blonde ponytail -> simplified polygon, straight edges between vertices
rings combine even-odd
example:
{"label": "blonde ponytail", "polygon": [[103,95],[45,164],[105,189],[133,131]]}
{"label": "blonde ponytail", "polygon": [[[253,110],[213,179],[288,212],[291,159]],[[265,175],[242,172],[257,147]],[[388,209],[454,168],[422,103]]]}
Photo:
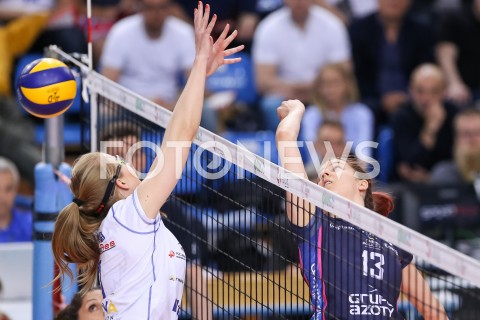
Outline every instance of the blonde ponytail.
{"label": "blonde ponytail", "polygon": [[[116,168],[115,164],[107,162],[105,168],[100,167],[100,157],[107,155],[99,153],[90,153],[78,158],[72,170],[71,189],[76,199],[81,199],[81,205],[73,202],[66,206],[59,214],[56,221],[52,239],[52,248],[55,261],[59,268],[59,274],[53,281],[66,275],[73,280],[74,276],[68,266],[69,263],[76,263],[79,271],[78,283],[82,287],[81,294],[85,293],[95,285],[97,271],[100,254],[97,232],[111,205],[120,199],[116,192],[101,215],[94,213],[100,203],[109,181],[114,175]],[[100,179],[100,170],[104,170],[105,179]]]}

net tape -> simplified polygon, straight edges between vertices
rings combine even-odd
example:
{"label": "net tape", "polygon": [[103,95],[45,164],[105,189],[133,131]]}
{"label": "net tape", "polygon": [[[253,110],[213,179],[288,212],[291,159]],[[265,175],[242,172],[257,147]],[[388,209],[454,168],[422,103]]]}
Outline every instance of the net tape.
{"label": "net tape", "polygon": [[[478,274],[480,267],[480,261],[474,259],[424,235],[344,198],[308,180],[299,178],[291,179],[294,174],[239,145],[233,143],[205,129],[200,127],[193,142],[219,156],[227,159],[236,165],[291,193],[303,198],[323,209],[407,251],[416,256],[422,257],[424,261],[460,277],[475,285],[480,286],[480,278]],[[172,115],[172,112],[117,84],[94,71],[88,71],[88,67],[56,47],[51,47],[50,51],[68,60],[76,65],[83,71],[85,87],[89,90],[89,99],[95,99],[97,94],[104,96],[128,110],[166,129],[166,127]],[[96,130],[95,116],[91,124],[93,134]],[[96,151],[96,145],[92,144],[92,151]],[[94,109],[91,114],[96,114]]]}

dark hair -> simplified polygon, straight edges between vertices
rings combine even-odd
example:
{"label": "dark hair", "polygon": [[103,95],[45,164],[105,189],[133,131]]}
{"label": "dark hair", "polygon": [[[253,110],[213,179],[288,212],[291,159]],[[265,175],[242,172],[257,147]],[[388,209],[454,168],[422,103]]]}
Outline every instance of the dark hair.
{"label": "dark hair", "polygon": [[[83,296],[80,292],[77,292],[72,299],[71,303],[64,309],[59,312],[55,318],[55,320],[78,320],[78,313],[83,303],[84,294]],[[86,291],[85,294],[92,291],[100,289],[97,286]]]}
{"label": "dark hair", "polygon": [[[373,183],[372,179],[367,179],[368,187],[366,191],[364,200],[365,204],[365,207],[387,217],[394,209],[394,204],[392,196],[387,193],[383,192],[373,192]],[[364,167],[360,161],[354,156],[349,156],[346,161],[348,165],[352,167],[356,172],[366,173]]]}
{"label": "dark hair", "polygon": [[82,305],[83,299],[81,294],[80,293],[76,293],[73,298],[70,304],[64,309],[59,312],[55,318],[55,320],[78,320],[78,312],[80,309]]}
{"label": "dark hair", "polygon": [[133,122],[122,121],[118,120],[119,121],[114,121],[103,127],[99,134],[99,141],[111,141],[115,140],[129,136],[134,136],[140,138],[141,135],[140,130]]}
{"label": "dark hair", "polygon": [[2,313],[2,311],[0,311],[0,320],[10,320],[10,319],[6,314]]}

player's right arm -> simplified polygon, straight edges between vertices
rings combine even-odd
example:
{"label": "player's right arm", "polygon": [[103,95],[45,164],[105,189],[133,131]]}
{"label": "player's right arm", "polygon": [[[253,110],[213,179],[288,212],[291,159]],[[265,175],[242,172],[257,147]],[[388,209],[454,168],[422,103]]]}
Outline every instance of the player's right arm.
{"label": "player's right arm", "polygon": [[[293,173],[302,178],[308,178],[305,169],[297,143],[297,139],[299,134],[301,121],[306,107],[298,100],[290,100],[284,101],[277,111],[280,121],[276,131],[276,138],[277,148],[282,166]],[[302,227],[308,225],[311,217],[315,212],[315,205],[299,197],[287,192],[286,196],[287,202],[287,216],[291,223],[297,226]]]}
{"label": "player's right arm", "polygon": [[200,1],[198,7],[195,11],[194,18],[196,55],[193,67],[184,89],[177,102],[171,119],[167,126],[161,147],[161,151],[154,161],[146,178],[138,187],[138,197],[147,216],[154,219],[158,214],[160,209],[172,191],[179,179],[189,154],[190,147],[199,127],[202,111],[206,77],[214,72],[221,65],[239,62],[240,58],[230,59],[224,58],[242,50],[244,46],[241,46],[226,50],[226,48],[236,36],[236,31],[227,37],[229,29],[228,25],[214,44],[210,35],[216,20],[216,14],[209,23],[210,6],[207,4],[204,12],[203,5]]}

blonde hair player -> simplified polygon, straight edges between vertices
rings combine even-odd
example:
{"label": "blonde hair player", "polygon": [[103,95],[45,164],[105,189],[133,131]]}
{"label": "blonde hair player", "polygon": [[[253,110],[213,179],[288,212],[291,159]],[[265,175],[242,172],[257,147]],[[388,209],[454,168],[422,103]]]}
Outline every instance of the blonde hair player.
{"label": "blonde hair player", "polygon": [[[426,320],[442,320],[447,318],[444,308],[433,295],[423,278],[412,263],[412,255],[374,236],[347,222],[319,209],[307,201],[287,192],[287,215],[293,230],[298,236],[298,243],[303,274],[309,286],[314,313],[312,319],[318,320],[334,318],[345,319],[362,319],[367,318],[372,320],[389,319],[402,319],[397,307],[400,290],[405,294]],[[348,158],[347,160],[337,159],[330,159],[324,165],[319,175],[319,185],[349,200],[386,216],[393,210],[393,201],[387,193],[373,193],[371,180],[359,178],[357,173],[366,173],[356,159]],[[304,178],[306,175],[298,147],[281,143],[296,141],[305,107],[298,99],[283,102],[277,111],[281,121],[277,128],[276,137],[281,161],[286,169]]]}
{"label": "blonde hair player", "polygon": [[[210,35],[216,21],[215,14],[209,23],[210,6],[199,3],[194,15],[196,56],[188,81],[176,105],[171,119],[166,129],[160,152],[153,164],[145,180],[141,181],[129,169],[122,159],[102,153],[89,153],[78,158],[72,170],[71,187],[75,199],[61,211],[56,221],[52,244],[55,261],[60,269],[59,277],[65,274],[72,276],[66,264],[77,263],[80,273],[78,281],[84,293],[94,286],[98,276],[103,295],[103,307],[106,319],[177,319],[183,292],[186,263],[186,258],[182,248],[171,232],[164,227],[159,211],[178,181],[177,172],[184,168],[189,152],[189,148],[199,127],[202,110],[206,77],[216,71],[220,65],[240,62],[239,58],[231,59],[224,58],[242,50],[243,46],[226,49],[238,33],[235,29],[227,38],[229,30],[228,24],[215,44]],[[183,148],[178,152],[179,144]],[[102,179],[102,173],[107,177]]]}

